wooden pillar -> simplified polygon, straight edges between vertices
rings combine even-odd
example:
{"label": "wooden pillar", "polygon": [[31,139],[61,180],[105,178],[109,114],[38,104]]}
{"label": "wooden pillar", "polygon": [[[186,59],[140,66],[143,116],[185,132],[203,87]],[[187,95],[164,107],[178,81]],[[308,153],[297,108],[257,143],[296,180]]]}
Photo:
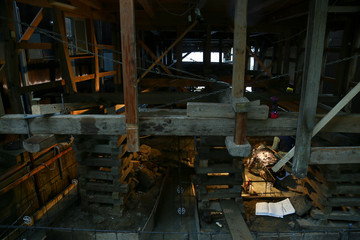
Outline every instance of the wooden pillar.
{"label": "wooden pillar", "polygon": [[[247,23],[247,0],[237,0],[235,8],[234,31],[234,52],[233,65],[232,88],[232,98],[242,98],[244,95],[245,71],[246,71],[246,55]],[[246,143],[246,131],[247,113],[236,113],[234,141],[236,145],[241,145]]]}
{"label": "wooden pillar", "polygon": [[276,74],[278,75],[282,74],[282,69],[283,53],[283,41],[282,41],[280,42],[279,42],[276,48]]}
{"label": "wooden pillar", "polygon": [[20,97],[20,85],[19,64],[17,50],[15,47],[15,30],[13,22],[13,6],[9,0],[7,5],[5,0],[0,0],[0,15],[3,19],[0,20],[1,25],[1,29],[3,33],[4,46],[5,54],[5,68],[6,78],[12,113],[17,114],[22,113],[22,107]]}
{"label": "wooden pillar", "polygon": [[[351,59],[349,64],[347,73],[345,78],[345,85],[344,87],[346,92],[350,88],[351,84],[356,82],[356,79],[355,79],[358,68],[357,69],[358,63],[358,57],[354,57],[356,58]],[[356,54],[356,50],[360,48],[360,28],[356,28],[353,39],[351,48],[353,49],[351,50],[352,54]],[[351,101],[345,108],[346,112],[350,113],[351,111]],[[358,15],[355,19],[355,21],[359,21],[360,19],[360,18]]]}
{"label": "wooden pillar", "polygon": [[301,178],[306,177],[310,157],[311,141],[313,129],[315,125],[315,116],[318,96],[322,62],[326,24],[328,3],[328,0],[315,0],[310,2],[308,20],[308,24],[305,54],[305,61],[301,93],[301,99],[299,116],[297,126],[296,142],[293,166],[293,172],[296,177]]}
{"label": "wooden pillar", "polygon": [[137,83],[136,60],[136,41],[135,20],[134,16],[135,12],[134,5],[134,0],[119,0],[120,10],[121,36],[122,55],[123,69],[123,80],[124,96],[126,119],[127,147],[127,152],[135,152],[139,151],[139,140],[138,117]]}
{"label": "wooden pillar", "polygon": [[205,30],[206,37],[204,43],[203,59],[204,67],[204,72],[207,73],[208,73],[210,69],[211,59],[211,29],[210,25],[207,25],[206,28],[206,32]]}

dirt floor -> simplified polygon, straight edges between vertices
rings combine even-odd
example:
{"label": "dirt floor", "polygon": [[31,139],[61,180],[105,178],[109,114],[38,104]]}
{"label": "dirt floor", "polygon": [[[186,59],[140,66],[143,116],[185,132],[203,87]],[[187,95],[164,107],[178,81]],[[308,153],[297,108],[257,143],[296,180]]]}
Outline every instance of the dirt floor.
{"label": "dirt floor", "polygon": [[127,209],[123,212],[123,216],[119,211],[115,211],[111,205],[95,204],[90,204],[88,208],[82,208],[80,204],[75,205],[66,211],[62,218],[61,218],[51,225],[54,227],[75,228],[89,229],[112,230],[141,230],[149,216],[157,198],[160,190],[161,182],[159,179],[158,181],[148,192],[136,192],[127,205]]}

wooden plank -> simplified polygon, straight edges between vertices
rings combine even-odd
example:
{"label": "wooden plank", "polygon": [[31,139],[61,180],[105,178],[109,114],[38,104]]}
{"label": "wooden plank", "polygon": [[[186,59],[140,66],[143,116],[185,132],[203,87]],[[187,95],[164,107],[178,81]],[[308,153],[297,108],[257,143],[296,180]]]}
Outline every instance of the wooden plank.
{"label": "wooden plank", "polygon": [[86,74],[88,75],[77,76],[73,78],[73,82],[75,83],[85,81],[92,79],[96,78],[95,77],[95,74]]}
{"label": "wooden plank", "polygon": [[63,78],[65,80],[67,88],[70,94],[77,92],[76,82],[74,80],[74,75],[69,57],[68,44],[64,44],[67,43],[64,16],[61,10],[54,8],[53,11],[54,27],[54,31],[62,35],[61,36],[62,43],[57,43],[56,49],[58,50],[54,52],[58,55],[58,56],[60,60],[60,66]]}
{"label": "wooden plank", "polygon": [[122,62],[126,63],[128,64],[123,64],[123,81],[124,89],[125,97],[124,95],[125,102],[126,124],[127,146],[127,150],[130,152],[135,152],[139,151],[139,138],[138,115],[137,81],[136,58],[136,44],[135,31],[134,8],[134,0],[119,0],[120,8],[121,37],[122,53]]}
{"label": "wooden plank", "polygon": [[25,150],[31,153],[41,152],[43,150],[49,148],[57,143],[57,140],[55,136],[53,135],[36,135],[24,140],[23,142],[23,146]]}
{"label": "wooden plank", "polygon": [[[235,114],[231,105],[232,104],[216,103],[201,103],[187,102],[187,116],[192,117],[211,117],[230,118],[234,118]],[[253,105],[249,107],[248,115],[248,119],[268,119],[269,107],[266,105],[255,106]]]}
{"label": "wooden plank", "polygon": [[240,209],[234,200],[221,200],[220,203],[224,214],[233,240],[249,240],[253,239],[250,231],[242,216]]}
{"label": "wooden plank", "polygon": [[92,8],[99,10],[102,10],[102,3],[100,1],[88,0],[76,0],[83,3],[91,7]]}
{"label": "wooden plank", "polygon": [[320,147],[312,148],[311,150],[310,163],[308,164],[356,164],[356,163],[360,164],[360,146],[355,146],[357,147]]}
{"label": "wooden plank", "polygon": [[324,220],[322,219],[331,220],[352,221],[360,221],[360,216],[359,214],[355,214],[351,212],[341,211],[332,211],[331,213],[327,214],[322,211],[317,209],[313,209],[311,212],[311,217],[315,219]]}
{"label": "wooden plank", "polygon": [[85,59],[94,58],[94,56],[92,55],[81,55],[79,56],[69,56],[69,59],[72,60],[81,59]]}
{"label": "wooden plank", "polygon": [[37,43],[23,42],[19,42],[16,44],[16,48],[21,49],[52,49],[52,43]]}
{"label": "wooden plank", "polygon": [[358,197],[334,197],[332,198],[328,198],[328,205],[331,206],[354,206],[359,207],[360,205],[360,198]]}
{"label": "wooden plank", "polygon": [[81,161],[81,165],[88,166],[104,167],[121,166],[122,166],[122,161],[118,160],[115,160],[111,158],[102,157],[104,158],[87,158]]}
{"label": "wooden plank", "polygon": [[26,30],[19,41],[20,42],[29,40],[36,28],[42,20],[43,18],[43,8],[41,8],[33,20],[30,25]]}
{"label": "wooden plank", "polygon": [[65,85],[65,80],[60,80],[62,81],[48,82],[39,84],[31,85],[19,88],[21,93],[32,92],[40,91],[52,88],[60,87]]}
{"label": "wooden plank", "polygon": [[216,173],[235,173],[242,172],[242,169],[240,168],[236,168],[230,164],[214,164],[208,167],[195,168],[195,172],[198,174]]}
{"label": "wooden plank", "polygon": [[[316,125],[313,130],[312,135],[313,136],[314,136],[328,123],[329,123],[327,128],[324,129],[327,130],[331,129],[331,124],[335,121],[331,121],[335,116],[353,97],[357,95],[357,94],[360,90],[360,83],[358,83],[342,100],[335,105],[333,109],[324,116]],[[271,169],[276,172],[288,161],[294,156],[294,153],[295,147],[294,147]],[[355,123],[350,125],[350,126],[356,133],[355,129],[358,124],[359,126],[359,123],[353,122]],[[342,126],[348,126],[349,128],[349,125],[345,124]],[[338,130],[333,130],[336,131]],[[338,131],[341,132],[343,131]]]}
{"label": "wooden plank", "polygon": [[311,2],[310,1],[306,46],[304,71],[302,85],[300,108],[300,112],[296,137],[296,147],[294,153],[293,172],[296,177],[301,178],[306,178],[308,166],[310,159],[310,153],[311,141],[315,124],[315,118],[321,72],[321,68],[317,64],[322,61],[326,25],[328,0],[316,0]]}
{"label": "wooden plank", "polygon": [[101,72],[99,73],[99,77],[102,77],[114,75],[116,74],[116,71],[109,71],[105,72]]}
{"label": "wooden plank", "polygon": [[[63,109],[63,108],[62,104],[41,104],[37,105],[32,105],[32,112],[34,115],[39,114],[43,114],[60,113]],[[98,104],[94,103],[65,103],[64,105],[65,109],[72,111],[76,110],[85,109],[98,106]]]}

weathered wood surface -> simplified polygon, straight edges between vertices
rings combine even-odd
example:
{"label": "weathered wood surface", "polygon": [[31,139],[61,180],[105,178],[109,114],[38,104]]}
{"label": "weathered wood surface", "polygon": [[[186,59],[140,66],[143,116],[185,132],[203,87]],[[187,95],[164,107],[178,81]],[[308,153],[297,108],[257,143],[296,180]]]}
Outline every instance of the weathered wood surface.
{"label": "weathered wood surface", "polygon": [[249,229],[242,216],[240,209],[234,200],[221,200],[221,206],[222,208],[233,240],[249,240],[253,239],[253,238]]}
{"label": "weathered wood surface", "polygon": [[359,145],[354,147],[322,147],[312,148],[311,151],[310,164],[349,164],[360,163],[360,149]]}
{"label": "weathered wood surface", "polygon": [[321,67],[319,67],[319,63],[321,63],[323,56],[324,43],[327,15],[328,0],[316,0],[310,2],[308,20],[307,36],[306,41],[305,58],[304,71],[302,83],[301,99],[300,104],[299,119],[297,127],[296,140],[296,147],[294,151],[293,172],[296,177],[301,178],[306,177],[310,158],[311,139],[313,136],[314,128],[316,123],[315,118],[318,96],[321,72]]}
{"label": "weathered wood surface", "polygon": [[[93,135],[125,135],[125,115],[57,115],[57,116],[29,119],[30,131],[34,134],[52,134]],[[162,136],[169,136],[173,135],[182,136],[229,136],[233,134],[234,128],[234,118],[210,118],[190,117],[178,115],[156,116],[155,117],[149,116],[140,117],[140,134],[144,135],[148,134]],[[257,120],[252,120],[248,122],[247,131],[247,136],[291,136],[296,134],[296,128],[297,118],[296,114],[284,114],[275,119]],[[0,134],[27,134],[27,126],[22,114],[8,114],[0,117]],[[329,122],[331,126],[333,122],[339,125],[333,128],[327,127],[323,131],[332,132],[345,132],[360,133],[360,114],[338,116]]]}
{"label": "weathered wood surface", "polygon": [[[35,114],[46,114],[59,113],[63,110],[62,108],[62,104],[40,104],[38,105],[32,105],[32,113]],[[85,109],[97,106],[99,105],[95,103],[65,103],[64,105],[65,109],[72,111],[74,110]]]}
{"label": "weathered wood surface", "polygon": [[23,141],[23,146],[25,150],[32,153],[41,152],[41,151],[50,147],[57,143],[57,140],[55,136],[53,135],[36,135],[38,136],[33,136]]}
{"label": "weathered wood surface", "polygon": [[[348,127],[347,131],[345,129],[340,131],[334,127],[334,123],[339,117],[335,117],[338,112],[343,108],[344,108],[349,101],[360,92],[360,83],[358,83],[348,94],[335,105],[333,109],[326,114],[316,125],[313,129],[312,134],[312,136],[314,136],[327,125],[327,129],[332,129],[332,131],[336,132],[352,132],[351,129],[353,129],[354,134],[356,131],[356,127],[360,125],[359,121],[351,122],[351,119],[348,119],[349,123],[340,123],[341,126]],[[277,171],[288,161],[294,156],[295,148],[294,146],[272,169],[272,170],[276,172]]]}
{"label": "weathered wood surface", "polygon": [[124,95],[126,118],[127,151],[131,152],[139,151],[139,138],[138,117],[138,113],[137,106],[138,108],[137,85],[136,54],[135,21],[135,16],[134,0],[123,0],[119,2],[120,6],[120,13],[121,35],[122,58],[122,62],[127,64],[122,64],[123,72],[123,82],[125,97]]}
{"label": "weathered wood surface", "polygon": [[[234,118],[235,114],[231,104],[219,103],[201,103],[187,102],[187,116],[192,117],[208,117],[229,118]],[[267,105],[250,105],[247,114],[247,119],[268,119],[269,108]]]}

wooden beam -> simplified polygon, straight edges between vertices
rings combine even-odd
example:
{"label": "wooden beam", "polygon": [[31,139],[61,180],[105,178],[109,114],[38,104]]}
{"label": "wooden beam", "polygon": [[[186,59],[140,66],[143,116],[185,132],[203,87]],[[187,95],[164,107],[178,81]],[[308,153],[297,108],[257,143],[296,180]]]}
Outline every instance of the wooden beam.
{"label": "wooden beam", "polygon": [[207,73],[208,73],[210,69],[211,59],[211,27],[208,23],[206,26],[205,32],[206,36],[204,42],[203,54],[204,72]]}
{"label": "wooden beam", "polygon": [[359,145],[354,147],[320,147],[312,148],[311,151],[310,163],[308,164],[359,164],[360,162],[360,149]]}
{"label": "wooden beam", "polygon": [[240,209],[234,200],[221,200],[220,203],[227,223],[233,240],[252,240],[253,238],[249,229],[247,225],[242,216]]}
{"label": "wooden beam", "polygon": [[[140,46],[155,60],[157,60],[157,57],[156,56],[144,42],[139,39],[138,41],[137,41]],[[172,75],[173,75],[171,71],[163,64],[160,62],[158,62],[159,65],[167,74]]]}
{"label": "wooden beam", "polygon": [[[143,116],[140,114],[139,120],[140,124],[139,126],[141,135],[174,136],[231,136],[234,132],[234,118],[221,118],[189,117],[178,113],[172,114],[172,110],[168,110],[168,114],[165,114],[165,108],[159,116],[157,112],[147,113]],[[62,135],[66,134],[79,135],[122,135],[126,134],[126,130],[125,115],[57,115],[57,116],[33,118],[28,120],[31,132],[34,134],[58,134]],[[247,136],[292,136],[296,134],[297,120],[297,114],[283,114],[276,119],[256,120],[249,121],[247,125]],[[27,128],[26,121],[23,114],[7,114],[4,116],[0,117],[0,134],[27,134]],[[329,125],[336,125],[336,128],[324,128],[323,131],[328,132],[343,132],[360,133],[360,114],[353,114],[351,115],[337,116],[330,121]]]}
{"label": "wooden beam", "polygon": [[122,62],[127,64],[123,64],[123,82],[125,97],[124,95],[125,102],[126,124],[127,146],[127,152],[135,152],[139,151],[139,138],[138,115],[137,83],[136,56],[136,38],[134,10],[134,0],[119,0],[120,8],[121,37],[122,55]]}
{"label": "wooden beam", "polygon": [[121,69],[122,67],[120,63],[118,62],[121,62],[121,49],[120,32],[117,25],[116,24],[112,24],[112,43],[115,47],[116,52],[115,50],[113,57],[117,62],[114,62],[114,69],[116,70],[116,74],[114,77],[115,92],[120,92],[120,91],[122,87],[121,81],[122,83],[122,73]]}
{"label": "wooden beam", "polygon": [[[192,117],[209,117],[230,118],[234,118],[235,114],[231,104],[217,103],[203,103],[187,102],[187,116]],[[268,118],[269,108],[267,105],[250,105],[248,112],[248,119],[263,119],[263,120]]]}
{"label": "wooden beam", "polygon": [[[234,33],[234,49],[233,64],[232,87],[232,98],[243,98],[245,90],[244,88],[246,67],[246,51],[247,29],[247,0],[237,0],[235,6]],[[234,143],[238,145],[246,144],[246,133],[247,115],[246,111],[241,113],[236,113],[235,124],[234,139]]]}
{"label": "wooden beam", "polygon": [[296,177],[301,178],[306,178],[308,166],[310,159],[310,155],[311,139],[314,131],[316,110],[319,88],[321,72],[321,65],[323,53],[327,14],[328,0],[315,0],[310,2],[306,45],[305,62],[304,70],[301,93],[300,112],[296,137],[296,147],[294,153],[293,172]]}
{"label": "wooden beam", "polygon": [[64,43],[67,43],[65,25],[63,12],[57,8],[53,8],[54,24],[54,31],[62,35],[60,37],[63,42],[61,43],[57,43],[56,52],[60,60],[60,66],[63,78],[65,80],[67,88],[70,94],[72,94],[77,91],[76,83],[74,80],[74,75],[69,57],[68,45]]}
{"label": "wooden beam", "polygon": [[[32,114],[36,115],[45,114],[59,113],[62,112],[63,108],[62,104],[58,103],[60,104],[44,104],[32,105]],[[66,110],[72,111],[76,110],[85,109],[93,107],[99,106],[98,104],[94,103],[65,103],[64,106]]]}
{"label": "wooden beam", "polygon": [[360,12],[360,6],[329,6],[328,11],[330,13],[353,13]]}
{"label": "wooden beam", "polygon": [[[329,125],[326,127],[330,128],[329,124],[332,124],[332,120],[339,111],[344,108],[349,101],[360,92],[360,83],[358,83],[340,102],[319,121],[313,129],[312,134],[312,136],[315,136],[319,131],[325,127],[325,125]],[[273,168],[271,169],[275,172],[276,172],[288,161],[294,156],[295,148],[294,146]],[[349,127],[354,129],[356,126],[356,124],[351,124]],[[338,132],[342,132],[344,131],[340,131]],[[310,142],[311,144],[311,140],[310,138]]]}
{"label": "wooden beam", "polygon": [[31,85],[23,87],[21,87],[20,92],[23,93],[31,92],[35,91],[39,91],[48,89],[63,86],[65,86],[65,80],[61,80],[61,81],[50,82],[39,84]]}
{"label": "wooden beam", "polygon": [[92,79],[96,78],[95,77],[95,74],[88,74],[86,75],[78,76],[74,77],[73,82],[77,83],[78,82],[86,81]]}
{"label": "wooden beam", "polygon": [[137,0],[139,4],[143,7],[145,11],[149,16],[151,18],[155,18],[155,11],[153,5],[152,6],[151,1],[145,0]]}
{"label": "wooden beam", "polygon": [[138,80],[139,81],[147,75],[155,65],[159,63],[164,56],[173,48],[175,47],[177,43],[181,41],[186,34],[193,29],[198,22],[199,21],[195,20],[178,38],[169,46],[155,62],[150,66],[148,68],[141,76]]}
{"label": "wooden beam", "polygon": [[0,15],[2,18],[0,22],[1,30],[3,34],[3,38],[5,54],[5,69],[8,91],[10,101],[11,109],[13,113],[23,113],[22,108],[19,91],[20,87],[19,61],[15,47],[15,34],[13,22],[14,19],[13,14],[13,5],[11,1],[0,0]]}
{"label": "wooden beam", "polygon": [[22,36],[18,42],[26,41],[29,40],[36,28],[42,20],[43,18],[43,8],[41,8],[33,20],[30,25],[26,30],[24,34]]}

